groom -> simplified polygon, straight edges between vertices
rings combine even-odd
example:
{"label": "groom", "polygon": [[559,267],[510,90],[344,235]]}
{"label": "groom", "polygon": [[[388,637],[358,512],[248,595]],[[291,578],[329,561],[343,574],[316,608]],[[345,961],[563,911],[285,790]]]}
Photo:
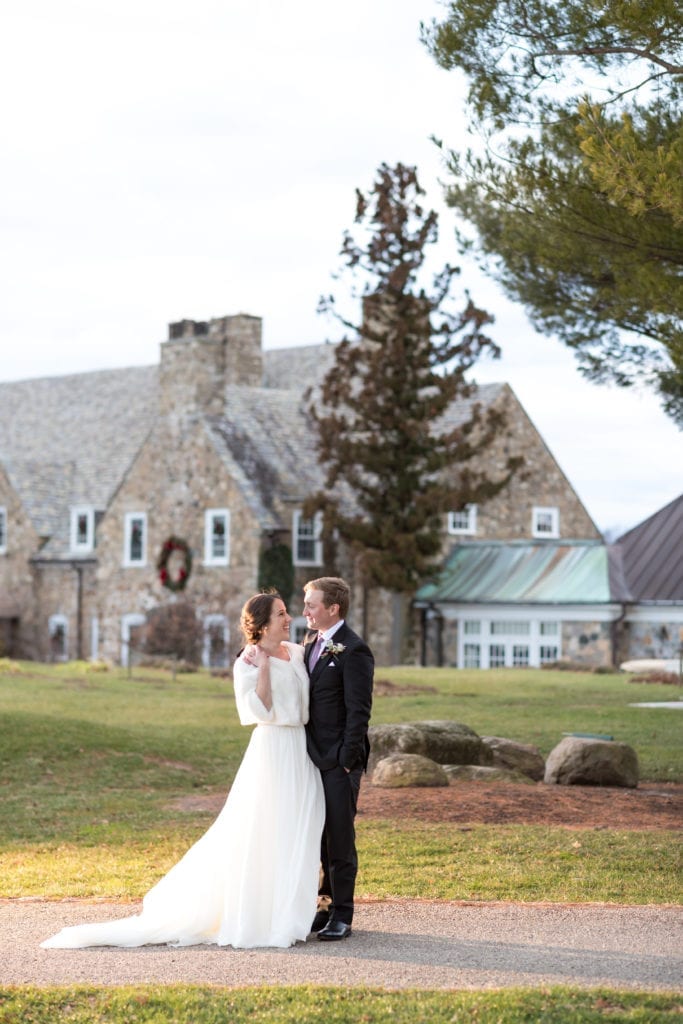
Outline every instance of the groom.
{"label": "groom", "polygon": [[321,850],[322,878],[319,893],[321,906],[311,927],[322,941],[339,940],[350,936],[354,905],[353,901],[357,864],[354,822],[362,772],[367,766],[369,751],[367,732],[371,712],[374,660],[369,647],[345,622],[351,590],[343,578],[322,577],[304,585],[304,613],[309,629],[318,632],[305,646],[304,659],[310,678],[310,702],[309,721],[306,726],[308,754],[321,772],[325,796],[326,818]]}

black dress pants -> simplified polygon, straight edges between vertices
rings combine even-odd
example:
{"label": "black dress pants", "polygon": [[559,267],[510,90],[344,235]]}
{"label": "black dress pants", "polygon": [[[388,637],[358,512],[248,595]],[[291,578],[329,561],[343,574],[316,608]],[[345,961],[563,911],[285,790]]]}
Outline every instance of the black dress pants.
{"label": "black dress pants", "polygon": [[353,919],[355,882],[358,864],[355,842],[355,818],[362,771],[361,767],[348,772],[338,766],[321,773],[325,797],[326,817],[321,846],[321,857],[323,873],[319,894],[331,900],[330,911],[331,917],[350,925]]}

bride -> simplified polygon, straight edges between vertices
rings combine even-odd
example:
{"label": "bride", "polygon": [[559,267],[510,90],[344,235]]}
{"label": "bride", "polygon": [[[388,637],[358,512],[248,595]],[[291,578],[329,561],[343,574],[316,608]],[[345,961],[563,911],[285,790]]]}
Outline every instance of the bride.
{"label": "bride", "polygon": [[309,682],[301,647],[288,642],[290,617],[279,595],[266,593],[253,596],[243,607],[240,624],[253,664],[238,658],[234,666],[234,689],[241,724],[256,725],[226,802],[216,821],[191,849],[144,897],[141,914],[112,921],[68,927],[41,944],[45,948],[78,948],[100,945],[134,947],[152,943],[171,943],[179,946],[207,943],[237,947],[286,947],[308,936],[316,912],[324,799],[320,774],[307,755],[304,725],[308,719]]}

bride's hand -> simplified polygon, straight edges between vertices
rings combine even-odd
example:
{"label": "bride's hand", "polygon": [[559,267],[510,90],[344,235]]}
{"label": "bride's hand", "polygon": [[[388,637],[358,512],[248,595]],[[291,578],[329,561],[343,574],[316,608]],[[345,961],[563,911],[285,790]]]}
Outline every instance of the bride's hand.
{"label": "bride's hand", "polygon": [[256,644],[247,644],[241,653],[240,659],[247,664],[255,666],[257,663],[256,658],[258,650],[259,650]]}
{"label": "bride's hand", "polygon": [[246,663],[256,667],[259,667],[265,664],[268,660],[268,654],[257,644],[248,644],[245,648],[242,654],[242,658]]}

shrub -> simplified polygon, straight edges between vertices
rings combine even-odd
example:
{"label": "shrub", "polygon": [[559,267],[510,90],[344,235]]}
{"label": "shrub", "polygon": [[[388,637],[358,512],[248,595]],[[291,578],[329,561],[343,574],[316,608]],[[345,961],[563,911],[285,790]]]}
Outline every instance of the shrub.
{"label": "shrub", "polygon": [[203,643],[203,626],[198,618],[193,604],[189,602],[174,602],[154,608],[148,615],[143,631],[141,646],[144,657],[158,656],[164,659],[174,658],[188,665],[196,666],[200,663]]}

